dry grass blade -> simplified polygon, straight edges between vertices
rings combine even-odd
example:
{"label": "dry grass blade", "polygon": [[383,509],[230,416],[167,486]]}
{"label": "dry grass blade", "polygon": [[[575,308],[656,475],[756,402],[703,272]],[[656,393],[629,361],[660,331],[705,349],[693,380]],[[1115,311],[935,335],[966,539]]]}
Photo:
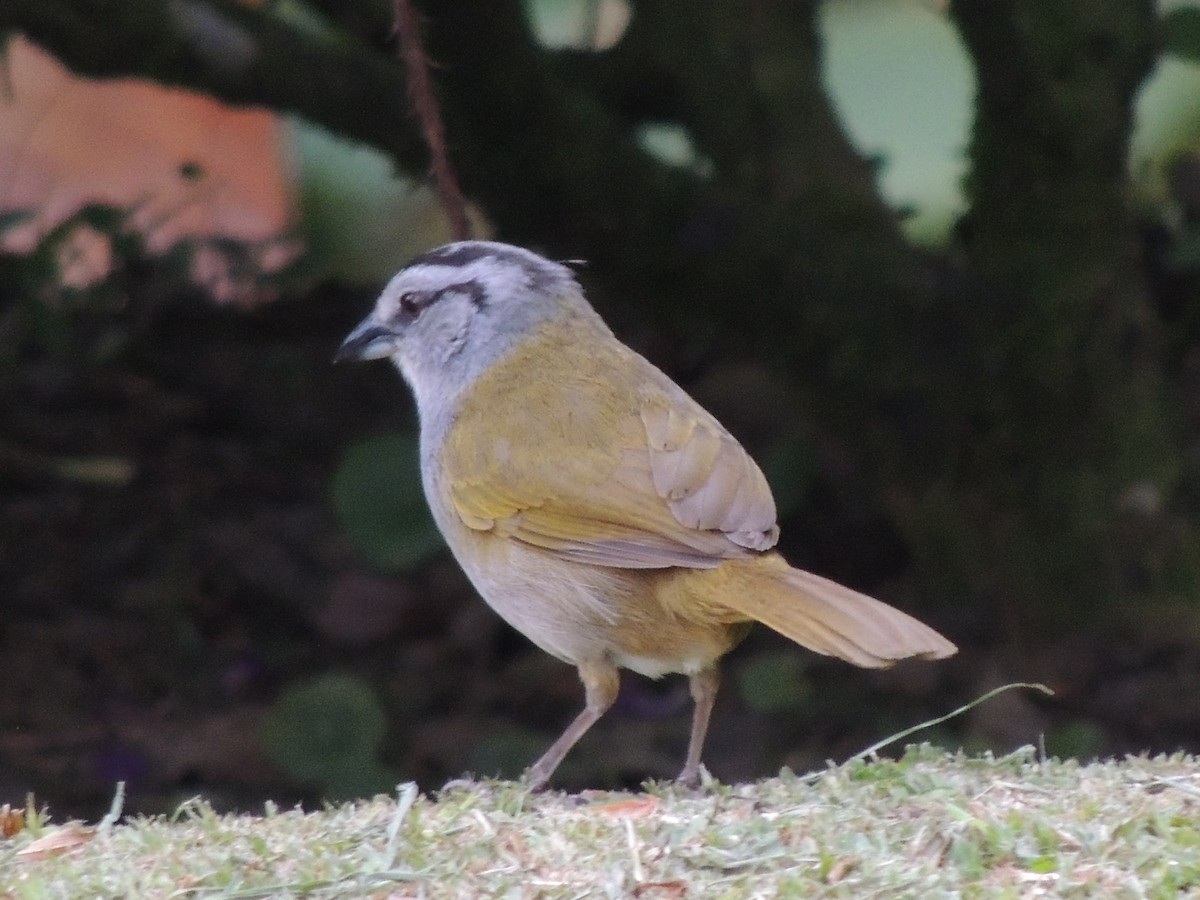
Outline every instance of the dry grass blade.
{"label": "dry grass blade", "polygon": [[414,782],[408,782],[397,786],[398,798],[395,810],[389,822],[387,833],[387,845],[380,859],[380,871],[390,869],[394,866],[399,846],[399,839],[401,827],[418,796],[418,788]]}
{"label": "dry grass blade", "polygon": [[104,834],[110,832],[120,819],[122,814],[125,795],[125,781],[118,781],[113,799],[109,810],[97,826],[97,833]]}
{"label": "dry grass blade", "polygon": [[1048,687],[1039,683],[1009,683],[993,689],[964,705],[946,714],[899,731],[875,743],[850,757],[847,761],[864,760],[874,755],[880,750],[921,731],[938,725],[964,714],[979,705],[990,700],[1000,694],[1015,689],[1029,689],[1038,691],[1048,696],[1053,696],[1053,691]]}

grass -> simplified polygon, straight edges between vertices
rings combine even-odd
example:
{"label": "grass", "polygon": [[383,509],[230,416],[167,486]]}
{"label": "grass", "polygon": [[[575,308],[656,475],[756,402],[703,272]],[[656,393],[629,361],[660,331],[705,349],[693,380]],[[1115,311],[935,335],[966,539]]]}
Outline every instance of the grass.
{"label": "grass", "polygon": [[804,777],[789,773],[743,786],[711,783],[698,793],[652,783],[645,793],[531,794],[519,783],[487,781],[454,785],[431,799],[404,785],[398,794],[311,812],[268,808],[263,816],[219,816],[199,799],[186,804],[170,819],[136,819],[87,831],[56,855],[29,854],[30,845],[57,830],[39,821],[0,843],[0,898],[52,898],[464,897],[563,898],[590,897],[986,897],[1081,896],[1172,898],[1200,892],[1200,760],[1181,755],[1090,764],[1040,759],[1028,748],[1003,758],[955,756],[926,745],[911,747],[899,761],[858,759]]}

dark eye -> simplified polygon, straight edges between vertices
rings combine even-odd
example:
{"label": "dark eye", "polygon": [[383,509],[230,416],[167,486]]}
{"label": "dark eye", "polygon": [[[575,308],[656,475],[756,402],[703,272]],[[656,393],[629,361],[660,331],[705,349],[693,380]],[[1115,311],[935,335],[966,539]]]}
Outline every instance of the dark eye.
{"label": "dark eye", "polygon": [[425,305],[425,298],[421,293],[410,291],[400,295],[398,303],[400,312],[407,316],[415,317]]}
{"label": "dark eye", "polygon": [[398,311],[401,316],[410,320],[415,319],[438,298],[440,292],[429,290],[416,290],[403,292],[398,299]]}

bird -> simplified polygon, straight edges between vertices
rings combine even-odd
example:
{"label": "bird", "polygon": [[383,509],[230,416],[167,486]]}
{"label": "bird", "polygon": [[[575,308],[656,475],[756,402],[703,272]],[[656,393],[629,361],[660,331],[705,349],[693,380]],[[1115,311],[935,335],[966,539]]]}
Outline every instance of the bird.
{"label": "bird", "polygon": [[677,782],[694,788],[701,782],[701,756],[719,684],[719,661],[758,621],[811,651],[877,669],[910,656],[937,660],[956,653],[955,645],[931,628],[892,606],[788,563],[774,548],[780,534],[773,495],[761,470],[732,435],[668,376],[617,338],[586,299],[573,269],[520,246],[471,239],[438,246],[416,257],[387,283],[373,309],[342,342],[334,361],[390,358],[416,397],[421,480],[434,520],[457,561],[481,597],[498,615],[544,651],[576,668],[584,689],[585,706],[524,776],[529,788],[544,788],[564,757],[616,701],[621,668],[655,679],[671,673],[686,675],[693,704],[689,744]]}

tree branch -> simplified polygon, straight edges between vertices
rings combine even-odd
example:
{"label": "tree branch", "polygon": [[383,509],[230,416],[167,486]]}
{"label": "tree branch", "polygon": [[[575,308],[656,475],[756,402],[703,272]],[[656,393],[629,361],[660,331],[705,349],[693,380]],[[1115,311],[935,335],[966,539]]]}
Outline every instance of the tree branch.
{"label": "tree branch", "polygon": [[468,216],[466,202],[460,189],[447,149],[442,118],[429,74],[429,62],[422,45],[419,22],[413,11],[410,0],[394,0],[395,28],[401,57],[404,62],[408,77],[410,98],[420,123],[423,137],[430,154],[432,175],[441,204],[457,239],[464,240],[472,237],[472,227]]}

